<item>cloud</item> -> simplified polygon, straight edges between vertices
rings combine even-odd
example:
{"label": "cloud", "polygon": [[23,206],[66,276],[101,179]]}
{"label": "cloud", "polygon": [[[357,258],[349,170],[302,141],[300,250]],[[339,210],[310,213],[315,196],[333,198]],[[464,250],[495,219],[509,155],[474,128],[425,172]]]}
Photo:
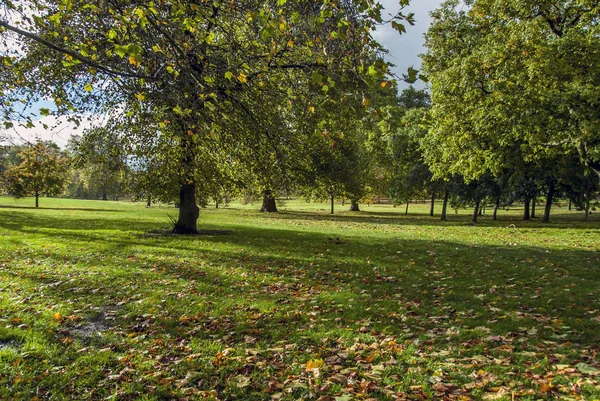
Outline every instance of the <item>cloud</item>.
{"label": "cloud", "polygon": [[[102,124],[102,117],[98,116],[84,116],[78,126],[74,123],[69,121],[66,116],[57,117],[50,115],[42,118],[33,122],[35,127],[27,128],[18,122],[13,121],[13,127],[8,132],[14,142],[19,143],[34,142],[38,140],[48,141],[52,141],[62,148],[66,147],[69,140],[72,136],[81,135],[84,130],[93,126]],[[45,124],[48,128],[43,128]]]}

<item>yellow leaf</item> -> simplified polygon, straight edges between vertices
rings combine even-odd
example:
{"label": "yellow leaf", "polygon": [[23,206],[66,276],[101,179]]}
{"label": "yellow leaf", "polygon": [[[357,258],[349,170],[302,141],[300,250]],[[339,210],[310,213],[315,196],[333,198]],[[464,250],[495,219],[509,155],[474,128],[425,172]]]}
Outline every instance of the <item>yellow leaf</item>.
{"label": "yellow leaf", "polygon": [[62,313],[56,312],[53,316],[55,320],[60,321],[58,322],[62,322],[64,319],[64,317],[60,314]]}
{"label": "yellow leaf", "polygon": [[311,106],[310,105],[309,110],[311,113],[315,113],[315,107]]}
{"label": "yellow leaf", "polygon": [[389,86],[390,83],[387,81],[383,81],[381,84],[381,88],[387,88],[385,87]]}
{"label": "yellow leaf", "polygon": [[306,371],[314,370],[315,369],[319,369],[323,367],[324,365],[324,361],[321,359],[311,359],[313,360],[309,360],[306,364]]}
{"label": "yellow leaf", "polygon": [[145,95],[141,93],[139,93],[135,95],[137,99],[141,101],[145,99]]}
{"label": "yellow leaf", "polygon": [[247,77],[244,73],[240,73],[238,77],[236,78],[242,83],[246,83],[247,81]]}
{"label": "yellow leaf", "polygon": [[129,59],[129,63],[137,67],[139,67],[141,64],[142,59],[140,55],[130,55],[128,61]]}
{"label": "yellow leaf", "polygon": [[295,47],[294,46],[294,42],[293,40],[289,40],[288,42],[288,46],[291,48]]}

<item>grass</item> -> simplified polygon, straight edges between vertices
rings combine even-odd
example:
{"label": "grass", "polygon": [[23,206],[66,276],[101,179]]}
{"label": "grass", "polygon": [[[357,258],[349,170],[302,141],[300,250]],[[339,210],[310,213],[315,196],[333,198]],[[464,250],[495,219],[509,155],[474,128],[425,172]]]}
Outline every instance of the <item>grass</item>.
{"label": "grass", "polygon": [[590,222],[583,222],[581,214],[555,209],[552,223],[521,222],[518,209],[501,213],[497,223],[485,215],[477,226],[469,226],[469,210],[450,214],[448,223],[427,216],[428,205],[413,205],[407,217],[402,208],[374,204],[358,213],[327,214],[328,205],[290,201],[280,207],[281,214],[266,215],[255,212],[257,205],[233,205],[228,208],[202,210],[200,223],[203,229],[228,231],[227,235],[183,236],[153,235],[150,230],[166,229],[177,210],[165,207],[146,208],[137,203],[41,199],[42,209],[30,208],[31,200],[0,199],[0,399],[107,400],[217,399],[222,400],[481,399],[530,400],[547,399],[600,400],[600,302],[597,297],[600,289],[600,218],[594,213]]}

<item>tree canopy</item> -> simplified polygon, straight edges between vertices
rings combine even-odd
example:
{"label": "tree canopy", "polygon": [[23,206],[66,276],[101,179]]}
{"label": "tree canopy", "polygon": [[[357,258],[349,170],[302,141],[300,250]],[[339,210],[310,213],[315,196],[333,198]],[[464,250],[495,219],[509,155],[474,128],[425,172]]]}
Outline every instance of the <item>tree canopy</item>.
{"label": "tree canopy", "polygon": [[[217,1],[155,1],[142,3],[130,0],[97,1],[61,0],[51,2],[25,0],[4,2],[9,14],[0,19],[3,37],[9,32],[19,45],[19,51],[1,56],[17,85],[5,90],[15,100],[53,99],[57,113],[82,112],[111,112],[126,127],[142,123],[151,128],[133,131],[130,140],[145,143],[164,135],[172,144],[170,157],[178,161],[174,167],[180,190],[180,213],[175,232],[195,232],[198,209],[195,203],[196,184],[210,175],[211,165],[203,162],[215,153],[243,162],[258,152],[281,155],[297,133],[285,124],[288,107],[303,107],[314,110],[309,98],[298,99],[297,87],[304,86],[338,101],[348,96],[347,87],[353,85],[352,93],[369,84],[390,85],[387,64],[381,57],[384,51],[370,34],[377,24],[384,23],[381,4],[365,0],[333,2],[271,0]],[[390,20],[396,29],[403,31],[402,21],[412,22],[412,16],[400,13]],[[6,123],[17,109],[4,105]],[[39,114],[52,112],[45,107]]]}
{"label": "tree canopy", "polygon": [[595,0],[564,0],[559,2],[524,0],[505,2],[486,0],[465,1],[449,0],[433,13],[433,23],[427,34],[424,69],[431,86],[433,103],[432,120],[434,124],[428,136],[425,155],[436,174],[459,173],[474,179],[489,171],[497,175],[514,156],[528,161],[550,158],[578,149],[581,160],[600,173],[600,113],[600,74],[597,68],[589,68],[600,64],[600,7]]}

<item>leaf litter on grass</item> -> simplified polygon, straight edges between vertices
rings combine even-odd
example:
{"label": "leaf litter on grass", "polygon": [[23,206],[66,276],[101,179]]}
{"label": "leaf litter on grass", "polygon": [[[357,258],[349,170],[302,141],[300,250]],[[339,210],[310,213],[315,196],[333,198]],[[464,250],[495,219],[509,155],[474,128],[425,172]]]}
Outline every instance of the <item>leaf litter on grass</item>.
{"label": "leaf litter on grass", "polygon": [[[331,400],[520,399],[546,399],[562,397],[584,400],[598,398],[598,342],[593,342],[597,301],[584,295],[593,291],[594,272],[577,262],[594,256],[576,253],[532,266],[544,253],[544,248],[512,249],[510,254],[490,243],[489,230],[482,234],[477,227],[461,228],[465,234],[474,235],[474,241],[455,233],[455,241],[441,240],[438,227],[408,226],[408,236],[398,227],[387,225],[384,233],[378,233],[377,223],[336,222],[335,228],[318,220],[302,222],[306,233],[301,237],[284,222],[272,217],[269,229],[260,226],[261,217],[231,213],[232,219],[214,227],[231,230],[231,235],[208,238],[160,237],[133,241],[114,233],[114,246],[109,242],[89,243],[72,236],[56,241],[55,257],[44,248],[29,247],[26,258],[12,258],[0,273],[11,272],[7,281],[0,281],[12,301],[0,314],[9,327],[27,338],[35,328],[42,334],[41,343],[57,351],[26,355],[27,366],[60,373],[67,381],[19,371],[22,362],[2,365],[6,372],[10,398],[33,390],[35,382],[41,396],[58,393],[68,398],[129,399],[145,396],[157,399]],[[82,250],[76,255],[60,252],[61,240]],[[47,243],[47,232],[39,233],[40,243]],[[573,291],[574,282],[586,292]],[[334,245],[328,238],[344,238]],[[213,216],[229,217],[227,210]],[[48,323],[44,330],[34,320]],[[367,225],[370,237],[361,237]],[[82,391],[88,383],[96,390]],[[111,309],[120,302],[121,310]],[[67,265],[63,261],[77,258]]]}

